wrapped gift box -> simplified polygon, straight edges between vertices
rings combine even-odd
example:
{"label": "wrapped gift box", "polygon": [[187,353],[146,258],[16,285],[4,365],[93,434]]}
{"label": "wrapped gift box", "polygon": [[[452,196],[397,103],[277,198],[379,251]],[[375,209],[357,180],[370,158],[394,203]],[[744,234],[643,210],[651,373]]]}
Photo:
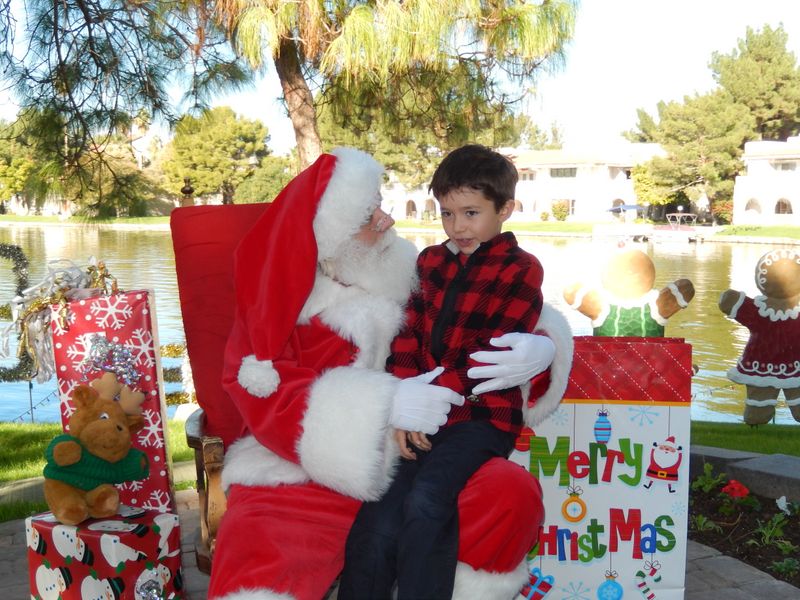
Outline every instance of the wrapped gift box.
{"label": "wrapped gift box", "polygon": [[150,460],[150,476],[147,480],[128,482],[118,485],[121,503],[159,511],[175,511],[175,506],[170,465],[168,461],[166,439],[166,415],[157,331],[152,293],[146,290],[137,290],[79,300],[68,303],[65,311],[57,305],[52,306],[51,330],[63,426],[68,431],[67,421],[74,410],[70,397],[75,386],[101,376],[102,372],[91,370],[92,346],[100,336],[112,344],[123,346],[135,372],[136,380],[131,387],[145,394],[142,410],[146,426],[134,435],[133,445],[146,453]]}
{"label": "wrapped gift box", "polygon": [[[691,347],[679,338],[576,337],[573,365],[565,395],[559,408],[536,429],[530,441],[529,467],[542,484],[546,518],[540,532],[539,544],[529,557],[531,573],[569,597],[604,598],[640,597],[645,587],[660,600],[683,599],[688,513],[691,377]],[[533,575],[528,590],[536,590]]]}
{"label": "wrapped gift box", "polygon": [[25,519],[31,597],[43,600],[59,600],[97,598],[184,598],[181,566],[179,522],[176,514],[124,507],[116,517],[108,519],[90,519],[77,526],[62,525],[55,520],[50,512]]}

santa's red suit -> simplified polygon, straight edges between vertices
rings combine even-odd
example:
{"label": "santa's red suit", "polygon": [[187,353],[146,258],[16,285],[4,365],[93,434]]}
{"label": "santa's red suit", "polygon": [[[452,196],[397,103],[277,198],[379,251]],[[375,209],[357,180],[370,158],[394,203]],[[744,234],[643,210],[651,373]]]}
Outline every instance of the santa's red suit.
{"label": "santa's red suit", "polygon": [[[237,314],[225,353],[224,386],[244,425],[241,436],[227,450],[223,478],[229,501],[217,538],[209,594],[211,598],[319,600],[324,597],[343,566],[345,539],[362,500],[376,500],[389,485],[399,454],[389,423],[397,379],[383,370],[390,343],[399,330],[404,316],[403,306],[414,283],[416,247],[393,234],[381,252],[381,268],[350,272],[351,279],[331,276],[343,240],[350,240],[379,203],[383,170],[369,155],[352,149],[338,149],[321,157],[289,184],[238,245],[235,267]],[[492,459],[473,476],[459,498],[460,546],[454,598],[511,599],[528,579],[524,556],[534,543],[543,515],[540,484],[525,470],[504,459]],[[571,364],[571,334],[564,318],[546,307],[537,330],[553,337],[557,349],[547,390],[526,413],[527,424],[537,424],[559,404]]]}
{"label": "santa's red suit", "polygon": [[669,436],[663,443],[656,445],[651,449],[650,460],[646,473],[647,477],[652,479],[661,481],[674,482],[678,481],[679,475],[679,471],[683,455],[680,447],[676,447],[674,436]]}

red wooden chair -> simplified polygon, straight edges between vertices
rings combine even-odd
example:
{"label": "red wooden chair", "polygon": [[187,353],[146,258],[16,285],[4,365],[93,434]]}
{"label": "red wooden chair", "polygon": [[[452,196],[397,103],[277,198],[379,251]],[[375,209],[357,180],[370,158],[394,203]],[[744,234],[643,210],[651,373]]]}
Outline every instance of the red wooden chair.
{"label": "red wooden chair", "polygon": [[233,251],[243,235],[261,215],[267,204],[246,204],[242,205],[181,207],[172,212],[170,224],[172,232],[181,309],[188,353],[198,402],[201,408],[188,419],[186,426],[187,443],[195,450],[201,526],[196,546],[197,565],[201,571],[209,573],[217,529],[226,504],[220,480],[225,444],[239,436],[241,425],[230,406],[221,384],[225,343],[233,323],[235,304],[233,281]]}

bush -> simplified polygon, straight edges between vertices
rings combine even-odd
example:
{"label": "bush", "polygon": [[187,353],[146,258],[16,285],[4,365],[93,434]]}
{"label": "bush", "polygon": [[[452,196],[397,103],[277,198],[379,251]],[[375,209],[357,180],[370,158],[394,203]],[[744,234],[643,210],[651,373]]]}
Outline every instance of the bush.
{"label": "bush", "polygon": [[540,221],[545,222],[549,221],[550,217],[550,213],[547,211],[543,211],[540,215]]}
{"label": "bush", "polygon": [[732,222],[733,202],[730,200],[718,200],[713,202],[711,209],[712,215],[718,224],[729,224]]}
{"label": "bush", "polygon": [[569,213],[569,200],[560,200],[552,203],[552,211],[554,218],[558,221],[565,221]]}

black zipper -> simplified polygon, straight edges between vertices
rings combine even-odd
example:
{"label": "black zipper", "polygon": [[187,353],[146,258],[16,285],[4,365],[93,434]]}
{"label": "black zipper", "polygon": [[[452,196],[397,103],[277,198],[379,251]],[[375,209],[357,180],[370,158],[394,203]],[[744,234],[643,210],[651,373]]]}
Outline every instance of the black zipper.
{"label": "black zipper", "polygon": [[455,276],[446,289],[444,298],[440,312],[432,328],[431,337],[431,353],[436,362],[440,362],[445,351],[443,344],[443,336],[445,328],[453,318],[453,310],[457,296],[461,291],[462,284],[466,271],[466,267],[471,255],[463,265],[456,254],[453,258],[459,262],[459,269]]}

